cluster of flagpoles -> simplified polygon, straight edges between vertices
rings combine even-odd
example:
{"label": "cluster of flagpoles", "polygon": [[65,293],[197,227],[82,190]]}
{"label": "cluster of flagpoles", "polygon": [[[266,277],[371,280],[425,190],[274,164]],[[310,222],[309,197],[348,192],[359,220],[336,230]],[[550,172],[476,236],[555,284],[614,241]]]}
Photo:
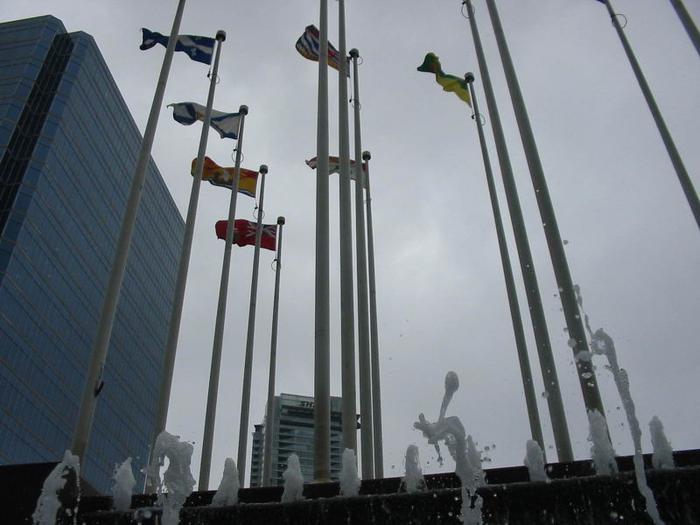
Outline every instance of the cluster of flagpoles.
{"label": "cluster of flagpoles", "polygon": [[[270,423],[275,384],[283,218],[279,216],[276,227],[263,225],[266,166],[262,164],[257,173],[241,168],[243,136],[248,107],[243,104],[237,113],[223,113],[213,109],[222,45],[226,38],[225,31],[218,31],[215,38],[178,34],[186,0],[180,0],[169,37],[144,29],[142,49],[149,49],[157,44],[165,45],[166,51],[144,138],[112,268],[72,446],[73,452],[81,457],[85,455],[98,396],[102,387],[101,379],[147,166],[174,51],[186,51],[191,59],[211,65],[213,59],[206,107],[190,102],[173,104],[175,120],[186,125],[203,121],[197,156],[192,165],[193,179],[178,267],[151,447],[153,451],[157,435],[165,430],[200,189],[202,180],[231,189],[228,218],[216,227],[217,234],[225,243],[215,326],[198,487],[201,491],[208,489],[215,422],[232,246],[254,244],[253,264],[242,388],[237,462],[241,486],[245,475],[260,247],[277,250],[266,422]],[[346,55],[344,1],[340,0],[340,54],[331,47],[340,78],[339,91],[340,162],[341,320],[343,444],[347,448],[357,450],[354,319],[352,262],[351,179],[355,181],[356,244],[362,452],[363,478],[382,474],[381,415],[374,251],[368,176],[370,154],[361,150],[359,88],[356,49],[350,52],[354,67],[355,161],[351,177],[347,83],[350,59]],[[328,72],[327,9],[326,0],[321,0],[320,32],[310,25],[301,39],[310,37],[311,47],[308,55],[297,46],[303,55],[319,62],[317,168],[317,231],[315,365],[315,480],[330,479],[330,346],[328,226]],[[210,126],[223,137],[237,140],[234,168],[222,168],[205,156]],[[256,225],[235,218],[238,192],[255,196],[258,173],[260,184]],[[264,466],[264,485],[271,482],[272,427],[265,431]],[[153,491],[158,467],[158,457],[149,460],[145,490]],[[254,241],[248,239],[252,227]]]}
{"label": "cluster of flagpoles", "polygon": [[[485,0],[502,64],[510,97],[532,181],[556,280],[569,336],[569,345],[573,352],[585,407],[588,412],[595,410],[604,414],[595,374],[590,360],[585,330],[567,260],[538,150],[496,5],[495,0]],[[472,0],[461,0],[468,18],[492,127],[493,135],[523,278],[558,458],[561,462],[573,460],[570,438],[538,285],[505,138],[476,21]],[[474,88],[475,75],[468,73],[463,80],[443,72],[438,57],[430,52],[417,70],[433,74],[445,91],[453,92],[473,108],[494,216],[525,397],[532,437],[544,450],[542,432],[514,281],[486,142]],[[700,205],[695,191],[642,72],[609,0],[597,0],[606,6],[668,152],[698,226]],[[697,30],[680,0],[670,0],[689,36],[700,53]]]}
{"label": "cluster of flagpoles", "polygon": [[[125,213],[107,290],[71,448],[74,453],[83,459],[87,448],[98,396],[102,388],[101,375],[105,362],[134,226],[158,119],[174,51],[185,51],[192,60],[212,65],[206,108],[190,102],[173,104],[175,120],[186,125],[202,120],[202,128],[197,156],[192,166],[193,180],[179,261],[160,386],[151,450],[158,434],[165,430],[178,339],[201,182],[205,178],[213,184],[231,189],[228,219],[224,224],[225,235],[221,235],[217,224],[217,234],[226,240],[222,269],[208,392],[199,485],[200,491],[208,488],[217,399],[232,243],[255,246],[253,265],[243,384],[238,460],[242,485],[245,468],[245,455],[249,407],[259,259],[261,246],[274,251],[277,238],[277,260],[271,350],[271,389],[274,393],[274,373],[281,265],[281,234],[284,218],[280,217],[275,225],[262,225],[266,167],[262,165],[257,173],[241,168],[243,133],[248,108],[243,104],[237,113],[225,113],[213,110],[222,45],[226,38],[225,31],[218,31],[215,38],[178,34],[186,0],[180,0],[169,37],[144,29],[142,49],[149,49],[159,43],[167,48],[153,101]],[[210,126],[223,137],[237,140],[235,168],[222,168],[205,156]],[[249,222],[235,219],[238,192],[255,197],[258,173],[261,179],[258,206],[258,217],[254,228]],[[145,488],[152,492],[158,458],[151,458]],[[251,226],[254,230],[253,241],[249,237]]]}
{"label": "cluster of flagpoles", "polygon": [[[357,450],[356,389],[352,258],[350,181],[355,180],[355,228],[357,303],[357,345],[359,364],[360,432],[361,472],[364,479],[383,476],[380,381],[374,251],[368,173],[369,152],[362,153],[358,64],[359,52],[355,48],[346,53],[345,0],[338,1],[339,51],[327,42],[327,0],[320,0],[320,17],[319,30],[310,25],[297,44],[297,48],[304,57],[319,61],[317,144],[317,157],[306,163],[317,170],[315,336],[314,398],[314,480],[330,480],[330,400],[329,275],[328,258],[329,250],[328,175],[334,172],[339,173],[339,192],[341,340],[342,423],[344,448]],[[337,159],[328,156],[328,66],[338,69],[339,87],[339,155]],[[354,161],[350,159],[347,79],[350,59],[353,63]]]}

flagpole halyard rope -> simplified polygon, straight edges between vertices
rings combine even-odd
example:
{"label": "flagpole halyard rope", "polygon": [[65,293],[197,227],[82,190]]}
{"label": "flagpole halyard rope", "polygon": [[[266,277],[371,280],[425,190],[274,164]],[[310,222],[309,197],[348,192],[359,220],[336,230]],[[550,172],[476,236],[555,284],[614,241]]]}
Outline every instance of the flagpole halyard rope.
{"label": "flagpole halyard rope", "polygon": [[[231,155],[231,159],[235,162],[236,156],[238,149],[236,148],[235,147],[232,151]],[[243,163],[245,158],[243,153],[242,151],[240,155],[241,157],[241,163]]]}
{"label": "flagpole halyard rope", "polygon": [[[463,0],[460,11],[461,11],[461,15],[466,19],[468,20],[470,19],[470,15],[468,13],[467,3],[466,0]],[[466,10],[466,15],[465,13]]]}
{"label": "flagpole halyard rope", "polygon": [[611,17],[611,22],[614,26],[615,21],[613,20],[616,18],[621,18],[624,22],[624,24],[619,24],[622,29],[626,28],[626,27],[628,23],[628,19],[625,14],[619,13],[614,13]]}
{"label": "flagpole halyard rope", "polygon": [[471,116],[471,120],[475,120],[478,116],[481,127],[486,125],[486,120],[483,114],[481,113],[475,114],[477,113],[473,113]]}

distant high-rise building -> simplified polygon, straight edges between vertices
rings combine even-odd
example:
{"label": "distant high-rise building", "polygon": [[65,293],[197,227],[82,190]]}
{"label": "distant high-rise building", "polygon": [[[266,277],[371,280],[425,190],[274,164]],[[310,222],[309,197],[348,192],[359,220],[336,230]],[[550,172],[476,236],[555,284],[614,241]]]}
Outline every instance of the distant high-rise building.
{"label": "distant high-rise building", "polygon": [[[270,426],[273,438],[271,459],[272,469],[272,485],[282,485],[284,481],[282,475],[287,466],[287,459],[293,452],[299,457],[303,476],[306,481],[313,481],[313,458],[314,438],[313,434],[314,418],[314,401],[313,397],[283,393],[273,398],[273,418]],[[331,397],[331,430],[330,471],[332,480],[338,480],[342,464],[342,418],[340,397]],[[253,487],[262,485],[262,476],[264,449],[264,434],[268,428],[266,420],[263,424],[254,426],[250,486]]]}
{"label": "distant high-rise building", "polygon": [[250,480],[250,487],[262,486],[263,465],[264,447],[264,424],[255,424],[254,429],[252,443],[252,454]]}
{"label": "distant high-rise building", "polygon": [[[141,143],[141,135],[92,37],[82,32],[67,33],[61,21],[50,15],[0,24],[0,464],[59,461],[70,444],[123,215]],[[178,257],[184,231],[184,223],[154,163],[150,162],[114,325],[89,446],[81,468],[83,478],[99,491],[108,491],[115,464],[132,455],[136,474],[146,462],[155,413]]]}

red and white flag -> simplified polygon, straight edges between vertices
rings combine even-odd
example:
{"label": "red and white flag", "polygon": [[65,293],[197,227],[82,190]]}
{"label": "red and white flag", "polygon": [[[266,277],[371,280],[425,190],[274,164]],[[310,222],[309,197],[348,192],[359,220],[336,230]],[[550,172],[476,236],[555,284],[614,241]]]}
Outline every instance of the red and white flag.
{"label": "red and white flag", "polygon": [[[257,223],[241,219],[234,220],[234,236],[233,243],[240,246],[255,245],[256,231]],[[276,250],[276,240],[277,224],[267,225],[263,224],[260,247],[274,251]],[[215,228],[218,239],[226,240],[228,220],[221,220],[216,222]]]}

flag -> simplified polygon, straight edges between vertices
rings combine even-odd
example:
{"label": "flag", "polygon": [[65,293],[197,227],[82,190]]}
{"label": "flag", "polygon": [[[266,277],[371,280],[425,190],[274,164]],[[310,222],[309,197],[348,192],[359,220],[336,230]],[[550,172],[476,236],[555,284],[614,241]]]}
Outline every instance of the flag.
{"label": "flag", "polygon": [[[308,25],[303,33],[298,39],[295,46],[298,52],[304,57],[310,60],[318,62],[320,55],[320,49],[319,30],[313,25]],[[340,70],[340,52],[328,41],[328,65],[336,70]],[[349,77],[349,68],[347,68],[347,73]]]}
{"label": "flag", "polygon": [[[221,167],[208,157],[205,156],[202,176],[202,180],[208,181],[212,185],[224,187],[231,189],[232,187],[235,167]],[[240,168],[238,192],[246,195],[255,198],[258,172],[244,168]],[[192,160],[191,169],[191,174],[195,176],[196,158]]]}
{"label": "flag", "polygon": [[442,71],[441,65],[439,59],[433,52],[426,54],[423,64],[417,68],[418,71],[435,74],[436,82],[443,87],[444,91],[455,93],[459,98],[465,102],[471,107],[471,102],[468,84],[465,80],[454,75],[446,74]]}
{"label": "flag", "polygon": [[[187,53],[192,60],[210,65],[213,57],[215,43],[215,39],[207,37],[188,35],[180,35],[175,46],[175,51],[181,51]],[[157,43],[167,47],[170,38],[157,32],[153,32],[145,28],[142,28],[142,34],[143,40],[140,49],[145,50],[153,48]]]}
{"label": "flag", "polygon": [[[340,172],[340,162],[339,157],[329,156],[329,175]],[[356,181],[355,171],[356,173],[356,163],[354,160],[350,160],[350,166],[351,168],[350,172],[351,180]],[[317,156],[309,160],[305,160],[305,163],[312,169],[317,169]],[[367,164],[363,162],[362,167],[363,171],[366,171]],[[364,186],[366,189],[366,182]]]}
{"label": "flag", "polygon": [[[237,218],[234,222],[234,243],[240,246],[255,245],[256,229],[257,223]],[[277,224],[266,225],[262,224],[261,246],[259,247],[274,251],[276,250],[276,238]],[[226,240],[228,220],[221,220],[216,222],[215,227],[216,234],[219,239]]]}
{"label": "flag", "polygon": [[[241,113],[224,113],[216,110],[212,110],[210,122],[210,126],[218,132],[221,138],[228,138],[237,139]],[[167,107],[173,107],[173,116],[176,121],[184,125],[190,125],[198,120],[203,121],[204,119],[206,108],[198,104],[191,102],[169,104]]]}

